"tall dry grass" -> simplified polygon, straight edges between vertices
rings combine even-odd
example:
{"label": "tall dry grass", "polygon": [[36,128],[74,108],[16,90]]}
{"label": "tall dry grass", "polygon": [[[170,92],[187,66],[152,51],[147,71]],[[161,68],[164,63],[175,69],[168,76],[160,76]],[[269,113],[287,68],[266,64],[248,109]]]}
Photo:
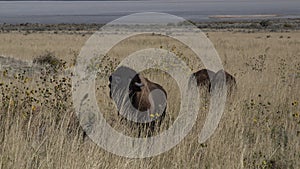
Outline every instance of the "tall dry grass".
{"label": "tall dry grass", "polygon": [[[196,124],[186,138],[171,150],[154,157],[142,159],[133,159],[117,156],[104,150],[88,139],[83,140],[81,131],[75,119],[71,101],[71,95],[70,76],[62,73],[42,73],[44,70],[36,71],[32,74],[19,72],[17,67],[14,71],[8,68],[1,69],[0,87],[1,91],[0,138],[0,168],[299,168],[300,164],[300,97],[300,69],[299,32],[283,33],[256,33],[208,32],[210,38],[219,53],[224,64],[225,70],[236,77],[238,88],[235,97],[228,100],[227,106],[217,129],[211,138],[202,144],[198,144],[198,136],[204,123],[208,111],[207,107],[209,103],[207,94],[203,93]],[[108,94],[108,83],[105,79],[121,59],[135,50],[151,46],[167,49],[183,57],[192,55],[175,41],[165,41],[156,37],[148,37],[146,42],[142,36],[135,39],[130,39],[109,52],[109,57],[104,60],[107,65],[99,75],[97,81],[97,97],[99,106],[104,112],[107,122],[119,131],[130,135],[131,131],[129,126],[117,116],[117,111]],[[74,57],[66,49],[73,47],[74,51],[78,52],[86,37],[79,37],[75,47],[71,36],[59,35],[61,40],[57,42],[56,36],[39,34],[26,35],[14,34],[0,34],[2,44],[12,44],[7,46],[1,46],[1,52],[6,55],[15,55],[19,58],[23,56],[28,59],[32,56],[38,56],[47,49],[55,52],[60,58],[69,61],[68,57]],[[168,103],[167,116],[164,124],[167,128],[176,119],[180,102],[179,88],[170,76],[156,70],[150,70],[142,73],[147,78],[162,85],[168,93]],[[201,64],[193,65],[194,60],[187,60],[188,64],[195,70],[202,68]],[[33,37],[39,41],[32,41],[29,37]],[[58,44],[63,43],[64,45],[54,45],[54,42]],[[43,38],[47,36],[52,38]]]}

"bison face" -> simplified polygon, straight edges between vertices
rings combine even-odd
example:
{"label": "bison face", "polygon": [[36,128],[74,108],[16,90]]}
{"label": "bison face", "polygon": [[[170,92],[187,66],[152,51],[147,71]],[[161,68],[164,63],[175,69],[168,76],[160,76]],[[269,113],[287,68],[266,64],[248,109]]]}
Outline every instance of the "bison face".
{"label": "bison face", "polygon": [[192,74],[192,77],[195,78],[196,82],[197,82],[197,86],[203,87],[207,89],[209,91],[210,91],[211,85],[211,78],[212,80],[215,75],[215,72],[211,71],[207,69],[202,69]]}
{"label": "bison face", "polygon": [[130,93],[135,92],[141,92],[143,87],[146,85],[144,83],[146,82],[142,82],[141,78],[139,74],[138,74],[134,76],[131,81],[129,85],[129,91]]}
{"label": "bison face", "polygon": [[126,90],[127,90],[131,81],[137,74],[135,71],[126,67],[122,66],[123,67],[120,67],[114,72],[112,74],[109,78],[110,98],[111,98],[115,101],[117,100],[113,99],[120,96],[124,96],[125,93],[126,95]]}

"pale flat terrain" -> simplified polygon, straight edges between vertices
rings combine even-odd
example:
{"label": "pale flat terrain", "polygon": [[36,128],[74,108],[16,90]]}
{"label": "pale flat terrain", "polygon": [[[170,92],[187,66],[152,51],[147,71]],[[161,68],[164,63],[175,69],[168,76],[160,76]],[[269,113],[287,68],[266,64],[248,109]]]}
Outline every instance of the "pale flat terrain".
{"label": "pale flat terrain", "polygon": [[[82,142],[78,139],[66,137],[65,122],[54,122],[58,113],[65,114],[72,112],[70,86],[70,77],[61,75],[44,75],[40,73],[15,77],[13,73],[1,70],[0,78],[2,106],[1,114],[0,147],[0,168],[279,168],[298,168],[300,164],[300,59],[300,31],[291,32],[268,32],[252,33],[230,32],[206,32],[219,54],[225,69],[237,79],[238,90],[234,98],[229,101],[216,132],[205,144],[198,144],[198,136],[204,121],[208,109],[204,106],[200,108],[197,123],[189,134],[181,143],[171,150],[158,156],[142,159],[128,159],[111,154],[102,149],[89,140]],[[66,67],[72,67],[76,58],[89,35],[73,34],[32,33],[25,35],[21,33],[0,33],[0,55],[16,58],[29,61],[40,55],[44,55],[47,51],[51,52],[58,58],[67,61]],[[175,41],[169,41],[163,37],[140,36],[124,42],[115,48],[108,54],[110,58],[105,61],[109,70],[116,66],[121,59],[137,49],[148,47],[156,47],[169,50],[183,58],[192,56],[191,52],[187,50]],[[178,88],[175,83],[168,75],[155,71],[143,72],[147,77],[163,86],[168,92],[168,123],[172,122],[176,118],[179,102]],[[97,88],[98,100],[102,109],[111,111],[105,115],[108,122],[118,130],[126,129],[120,124],[115,110],[109,107],[112,103],[108,96],[107,82],[100,79],[97,84],[102,87]],[[38,139],[32,130],[40,130],[43,120],[48,125],[45,135]],[[195,71],[203,68],[203,64],[195,64],[194,60],[187,60],[187,64]],[[49,101],[44,103],[50,92]],[[39,102],[31,98],[43,100]],[[38,114],[35,118],[30,114]]]}

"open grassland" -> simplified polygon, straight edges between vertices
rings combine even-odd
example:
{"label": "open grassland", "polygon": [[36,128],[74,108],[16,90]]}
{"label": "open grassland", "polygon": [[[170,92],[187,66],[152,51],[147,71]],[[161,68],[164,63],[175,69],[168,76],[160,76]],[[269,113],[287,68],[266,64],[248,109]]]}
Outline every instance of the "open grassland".
{"label": "open grassland", "polygon": [[[217,129],[211,138],[202,144],[198,144],[198,135],[204,123],[208,110],[208,96],[202,93],[201,104],[196,124],[186,138],[175,147],[167,152],[154,157],[142,159],[131,159],[117,156],[105,151],[88,139],[82,140],[82,135],[74,114],[71,96],[71,69],[81,48],[90,36],[79,34],[68,34],[32,33],[28,34],[13,32],[0,34],[0,55],[7,56],[24,60],[15,65],[10,65],[6,58],[2,58],[0,74],[1,107],[0,114],[0,168],[279,168],[299,168],[300,162],[300,31],[284,32],[243,33],[239,32],[206,32],[219,54],[224,66],[225,70],[236,77],[238,89],[234,97],[229,99],[224,113]],[[161,36],[146,35],[126,40],[111,50],[103,61],[97,81],[97,99],[107,121],[118,131],[131,135],[129,126],[117,116],[117,112],[108,94],[108,81],[107,77],[123,58],[136,50],[151,47],[161,48],[171,51],[187,62],[194,72],[204,66],[196,62],[193,53],[176,41],[171,41]],[[155,70],[148,70],[142,74],[163,86],[168,93],[168,102],[167,117],[162,128],[168,127],[177,117],[180,100],[179,89],[175,82],[168,74]],[[40,58],[48,58],[45,62]],[[30,62],[35,59],[34,63]]]}

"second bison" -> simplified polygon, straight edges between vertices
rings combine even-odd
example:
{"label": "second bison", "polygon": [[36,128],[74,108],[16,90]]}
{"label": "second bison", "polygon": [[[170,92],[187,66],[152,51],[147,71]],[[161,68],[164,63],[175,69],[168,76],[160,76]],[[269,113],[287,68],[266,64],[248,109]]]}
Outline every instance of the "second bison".
{"label": "second bison", "polygon": [[200,88],[204,88],[211,92],[214,90],[220,89],[221,87],[222,82],[224,81],[227,87],[228,94],[230,94],[234,92],[236,90],[237,86],[235,78],[230,74],[227,72],[223,70],[220,70],[216,73],[210,70],[206,69],[202,69],[192,74],[192,77],[196,79],[197,84]]}

